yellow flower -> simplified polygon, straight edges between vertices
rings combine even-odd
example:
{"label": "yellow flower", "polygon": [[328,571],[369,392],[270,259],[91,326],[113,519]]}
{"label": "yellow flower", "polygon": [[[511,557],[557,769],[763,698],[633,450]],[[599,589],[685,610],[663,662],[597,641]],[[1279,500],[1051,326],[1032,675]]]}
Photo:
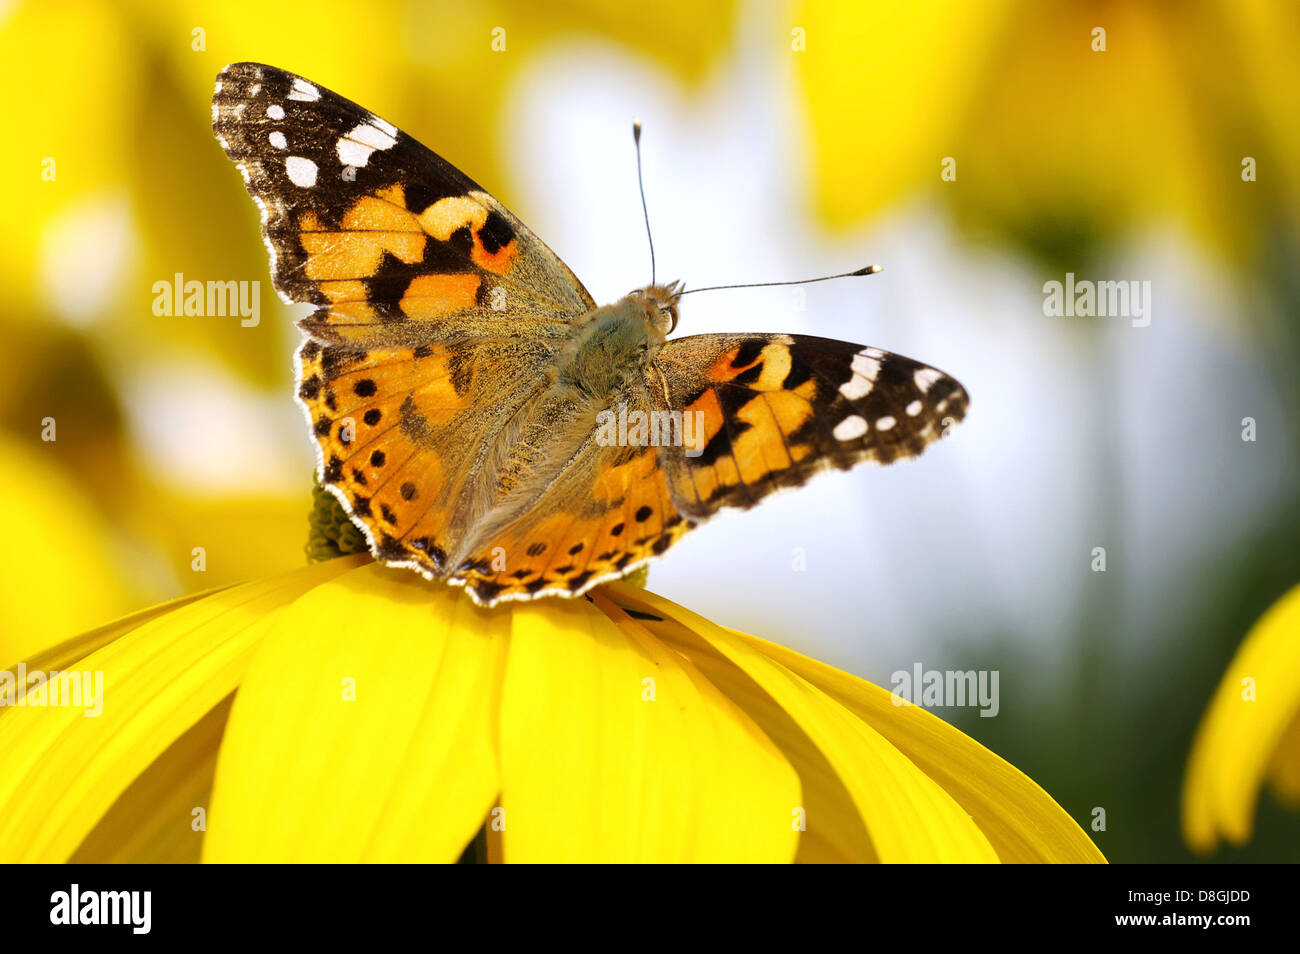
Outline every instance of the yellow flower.
{"label": "yellow flower", "polygon": [[1253,812],[1262,783],[1269,781],[1279,801],[1300,808],[1300,586],[1295,587],[1271,607],[1251,629],[1224,676],[1196,736],[1184,785],[1183,800],[1183,827],[1186,840],[1195,850],[1210,851],[1222,837],[1238,846],[1251,839]]}
{"label": "yellow flower", "polygon": [[[909,198],[948,203],[973,234],[1004,236],[1044,253],[1077,260],[1116,236],[1140,236],[1155,223],[1178,227],[1229,262],[1255,270],[1271,239],[1263,221],[1294,222],[1300,213],[1300,180],[1284,160],[1297,147],[1297,84],[1288,80],[1300,43],[1293,6],[1262,0],[1231,4],[1051,4],[1004,0],[962,4],[925,0],[904,4],[855,0],[806,0],[792,7],[791,25],[805,31],[805,52],[791,52],[807,105],[808,157],[815,208],[829,226],[850,228]],[[1275,175],[1252,177],[1255,162]],[[1214,71],[1199,68],[1209,54],[1217,63]],[[1243,181],[1248,159],[1252,178]]]}
{"label": "yellow flower", "polygon": [[53,443],[16,439],[0,430],[0,472],[10,476],[12,492],[21,494],[21,505],[10,508],[5,547],[0,553],[0,657],[6,661],[28,657],[104,618],[115,616],[144,601],[139,589],[133,585],[124,552],[116,545],[112,528],[84,494],[73,475],[53,459]]}
{"label": "yellow flower", "polygon": [[890,692],[759,639],[723,628],[626,582],[598,587],[588,600],[546,600],[482,610],[457,591],[352,555],[268,579],[164,604],[69,641],[26,662],[24,675],[54,671],[102,672],[102,695],[71,705],[8,704],[0,710],[0,861],[455,861],[482,830],[488,859],[509,861],[1103,861],[1083,831],[1031,779],[922,708],[896,705]]}

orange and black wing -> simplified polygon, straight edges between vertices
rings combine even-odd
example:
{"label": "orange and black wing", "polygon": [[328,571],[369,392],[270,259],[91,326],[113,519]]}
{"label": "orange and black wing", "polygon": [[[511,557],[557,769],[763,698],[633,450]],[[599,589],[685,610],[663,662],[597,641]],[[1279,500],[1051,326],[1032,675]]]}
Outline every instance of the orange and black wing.
{"label": "orange and black wing", "polygon": [[961,385],[943,372],[913,360],[875,348],[812,336],[727,334],[691,336],[666,342],[650,369],[662,384],[651,389],[665,408],[683,413],[683,431],[695,444],[666,449],[668,480],[676,509],[689,519],[700,521],[726,507],[747,508],[779,488],[801,485],[822,469],[847,469],[864,462],[886,463],[918,455],[964,417],[969,399]]}
{"label": "orange and black wing", "polygon": [[562,337],[570,321],[595,307],[589,295],[567,266],[512,214],[470,178],[399,129],[352,102],[292,73],[262,64],[238,63],[226,67],[218,78],[212,106],[214,132],[227,154],[242,171],[250,195],[259,206],[275,284],[285,301],[315,304],[317,310],[300,325],[318,341],[350,347],[411,346],[449,339],[520,335],[519,318],[533,337]]}

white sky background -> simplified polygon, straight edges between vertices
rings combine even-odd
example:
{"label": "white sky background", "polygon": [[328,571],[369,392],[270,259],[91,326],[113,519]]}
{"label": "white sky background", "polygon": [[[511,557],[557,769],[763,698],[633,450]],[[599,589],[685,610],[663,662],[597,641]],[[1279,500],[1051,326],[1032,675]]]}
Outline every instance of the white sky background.
{"label": "white sky background", "polygon": [[[847,239],[822,233],[801,204],[808,194],[797,143],[803,134],[790,55],[758,33],[763,23],[749,16],[733,53],[700,92],[688,97],[672,78],[618,46],[575,45],[552,51],[520,76],[500,131],[514,210],[568,263],[602,304],[649,280],[649,262],[636,186],[631,120],[644,121],[643,160],[660,277],[699,285],[805,277],[881,262],[884,274],[805,287],[806,309],[799,311],[791,288],[718,292],[685,299],[677,335],[724,331],[785,331],[835,337],[894,350],[951,372],[971,392],[971,414],[951,437],[915,462],[826,475],[744,513],[726,513],[690,534],[651,569],[650,588],[724,624],[764,635],[879,681],[916,660],[937,669],[968,634],[1003,633],[1046,664],[1057,660],[1071,615],[1087,599],[1092,546],[1108,546],[1108,572],[1124,574],[1128,598],[1115,644],[1140,653],[1154,613],[1197,583],[1180,574],[1247,531],[1296,482],[1297,458],[1281,441],[1282,413],[1252,355],[1229,343],[1230,295],[1216,290],[1211,268],[1173,238],[1154,234],[1097,279],[1152,279],[1155,311],[1149,328],[1114,320],[1106,329],[1042,316],[1042,283],[1052,277],[1006,253],[977,251],[954,233],[941,210],[914,203]],[[1240,441],[1240,419],[1248,415],[1267,423],[1255,445]],[[795,546],[806,549],[807,572],[790,570]]]}

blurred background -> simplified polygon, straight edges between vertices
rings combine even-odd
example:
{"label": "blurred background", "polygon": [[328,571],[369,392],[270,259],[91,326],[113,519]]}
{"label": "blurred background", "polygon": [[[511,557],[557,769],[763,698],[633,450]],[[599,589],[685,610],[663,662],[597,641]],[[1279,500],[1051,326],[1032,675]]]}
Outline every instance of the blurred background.
{"label": "blurred background", "polygon": [[[1241,635],[1300,575],[1300,83],[1300,8],[1293,3],[1037,2],[621,2],[151,3],[0,2],[0,55],[8,133],[0,164],[9,187],[1,246],[0,479],[13,482],[0,570],[0,654],[12,659],[144,605],[302,565],[314,458],[291,388],[295,316],[272,292],[255,209],[209,130],[213,77],[228,61],[261,60],[305,75],[393,121],[490,188],[569,263],[598,301],[610,301],[650,278],[629,125],[642,118],[646,186],[661,276],[698,285],[808,277],[880,262],[882,275],[802,287],[719,292],[688,299],[678,332],[785,331],[841,338],[904,353],[953,373],[972,394],[968,422],[915,463],[834,475],[698,529],[650,571],[650,588],[722,623],[769,637],[888,687],[896,669],[998,670],[1000,713],[941,712],[1034,778],[1086,827],[1102,806],[1108,830],[1091,834],[1111,861],[1192,861],[1178,834],[1178,790],[1193,730]],[[1076,280],[1150,282],[1150,321],[1045,316],[1045,282]],[[185,280],[261,281],[261,320],[155,315],[153,284]],[[1264,797],[1253,843],[1209,856],[1212,861],[1300,860],[1300,817]]]}

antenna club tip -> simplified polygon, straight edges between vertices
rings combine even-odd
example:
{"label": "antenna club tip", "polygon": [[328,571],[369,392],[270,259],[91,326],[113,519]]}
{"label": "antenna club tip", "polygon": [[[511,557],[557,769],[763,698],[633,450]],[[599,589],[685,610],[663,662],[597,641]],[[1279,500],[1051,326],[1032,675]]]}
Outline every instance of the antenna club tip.
{"label": "antenna club tip", "polygon": [[634,139],[639,143],[642,130],[642,124],[640,118],[633,118],[633,127]]}
{"label": "antenna club tip", "polygon": [[883,265],[869,265],[850,274],[853,276],[871,275],[883,271]]}

